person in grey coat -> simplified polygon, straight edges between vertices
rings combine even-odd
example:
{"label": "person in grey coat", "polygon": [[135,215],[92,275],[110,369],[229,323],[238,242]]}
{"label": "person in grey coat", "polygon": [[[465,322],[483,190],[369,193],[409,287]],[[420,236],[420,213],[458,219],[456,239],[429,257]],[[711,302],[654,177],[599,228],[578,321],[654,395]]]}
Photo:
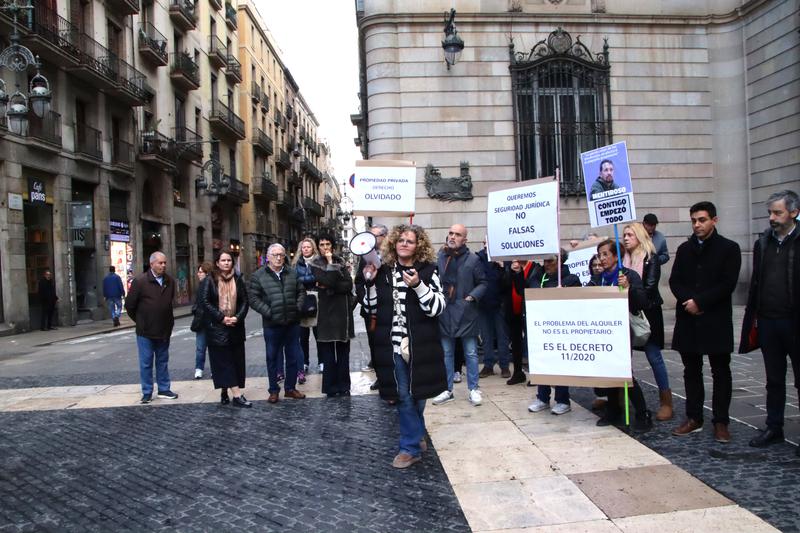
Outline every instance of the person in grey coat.
{"label": "person in grey coat", "polygon": [[469,394],[468,400],[475,406],[480,405],[482,401],[481,393],[478,388],[479,372],[477,341],[479,330],[479,319],[478,302],[486,292],[487,284],[485,271],[479,257],[467,248],[467,228],[459,223],[449,228],[446,244],[438,254],[438,269],[447,305],[439,320],[442,347],[445,355],[448,389],[436,397],[432,403],[438,405],[453,400],[454,355],[456,338],[461,340],[466,363]]}

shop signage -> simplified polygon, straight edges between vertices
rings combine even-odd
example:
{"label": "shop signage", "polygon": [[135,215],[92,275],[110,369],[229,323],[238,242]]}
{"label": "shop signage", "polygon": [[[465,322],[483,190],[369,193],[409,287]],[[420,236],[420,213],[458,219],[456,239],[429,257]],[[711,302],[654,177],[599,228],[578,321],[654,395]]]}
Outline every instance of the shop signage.
{"label": "shop signage", "polygon": [[23,198],[21,194],[13,193],[8,193],[8,205],[9,209],[14,210],[19,210],[19,211],[23,210]]}
{"label": "shop signage", "polygon": [[117,242],[130,242],[130,226],[128,221],[124,221],[110,220],[110,240]]}
{"label": "shop signage", "polygon": [[32,203],[46,203],[47,197],[46,198],[45,184],[43,180],[35,178],[29,178],[28,181],[29,186],[28,190],[29,200]]}

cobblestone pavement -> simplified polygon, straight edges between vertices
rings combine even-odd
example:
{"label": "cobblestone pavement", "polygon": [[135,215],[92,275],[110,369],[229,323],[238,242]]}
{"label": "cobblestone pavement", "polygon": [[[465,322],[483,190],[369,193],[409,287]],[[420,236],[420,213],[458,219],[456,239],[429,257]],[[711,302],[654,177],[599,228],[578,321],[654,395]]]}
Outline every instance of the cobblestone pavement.
{"label": "cobblestone pavement", "polygon": [[397,423],[395,413],[375,396],[279,403],[267,409],[264,401],[247,411],[210,404],[177,405],[164,409],[123,408],[0,414],[0,531],[299,531],[354,532],[391,531],[469,531],[468,525],[435,451],[429,451],[422,462],[406,472],[389,466],[396,451]]}

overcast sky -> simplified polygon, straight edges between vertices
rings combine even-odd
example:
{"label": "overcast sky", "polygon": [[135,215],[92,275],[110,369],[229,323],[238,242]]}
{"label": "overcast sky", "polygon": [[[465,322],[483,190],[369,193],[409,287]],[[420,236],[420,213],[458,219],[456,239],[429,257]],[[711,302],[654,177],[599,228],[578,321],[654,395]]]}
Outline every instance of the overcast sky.
{"label": "overcast sky", "polygon": [[357,31],[354,0],[253,0],[280,49],[281,57],[300,87],[300,91],[320,124],[319,135],[328,142],[331,149],[335,176],[340,183],[346,180],[354,171],[354,161],[361,158],[360,153],[352,141],[357,135],[355,127],[350,122],[349,115],[358,112],[358,60]]}

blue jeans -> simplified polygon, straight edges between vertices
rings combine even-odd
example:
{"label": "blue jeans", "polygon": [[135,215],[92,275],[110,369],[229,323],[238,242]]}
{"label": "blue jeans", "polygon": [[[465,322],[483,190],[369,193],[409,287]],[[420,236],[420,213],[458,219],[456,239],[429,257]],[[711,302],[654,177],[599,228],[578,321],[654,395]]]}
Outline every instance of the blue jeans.
{"label": "blue jeans", "polygon": [[302,359],[302,351],[300,345],[300,328],[299,323],[284,326],[264,327],[264,334],[266,349],[266,359],[268,374],[268,392],[273,393],[278,393],[280,389],[278,384],[277,373],[283,368],[284,350],[285,352],[285,392],[295,391],[297,376],[297,362]]}
{"label": "blue jeans", "polygon": [[[565,386],[555,386],[555,402],[570,405],[570,400],[569,387]],[[538,385],[537,398],[545,403],[550,403],[551,387],[548,385]]]}
{"label": "blue jeans", "polygon": [[[474,336],[470,337],[463,337],[460,339],[462,344],[466,365],[468,389],[473,390],[478,388],[479,370],[478,365],[477,342],[477,337]],[[441,342],[445,357],[445,362],[447,374],[448,390],[452,392],[453,386],[455,338],[441,336]]]}
{"label": "blue jeans", "polygon": [[397,407],[400,431],[399,451],[407,453],[417,458],[421,453],[420,442],[424,437],[425,431],[424,411],[426,400],[416,400],[411,396],[410,387],[410,369],[401,356],[394,354],[394,372],[399,397]]}
{"label": "blue jeans", "polygon": [[159,392],[165,392],[170,390],[170,378],[168,369],[169,349],[170,339],[161,340],[151,339],[137,335],[137,344],[139,360],[141,386],[143,395],[153,394],[153,367],[155,362],[156,380]]}
{"label": "blue jeans", "polygon": [[196,344],[195,365],[195,369],[204,370],[205,363],[206,359],[207,343],[206,336],[206,331],[202,329],[196,333]]}
{"label": "blue jeans", "polygon": [[109,310],[110,316],[113,319],[117,319],[121,316],[122,306],[122,298],[106,298],[106,302]]}
{"label": "blue jeans", "polygon": [[645,354],[651,367],[658,387],[661,392],[670,389],[669,380],[666,367],[660,348],[654,343],[648,341],[644,347]]}
{"label": "blue jeans", "polygon": [[[479,323],[483,342],[484,362],[485,367],[492,368],[499,357],[499,364],[502,369],[508,369],[510,364],[511,356],[509,345],[509,339],[508,326],[501,310],[499,309],[493,311],[485,310],[479,310]],[[497,358],[494,350],[495,339],[497,343]]]}

